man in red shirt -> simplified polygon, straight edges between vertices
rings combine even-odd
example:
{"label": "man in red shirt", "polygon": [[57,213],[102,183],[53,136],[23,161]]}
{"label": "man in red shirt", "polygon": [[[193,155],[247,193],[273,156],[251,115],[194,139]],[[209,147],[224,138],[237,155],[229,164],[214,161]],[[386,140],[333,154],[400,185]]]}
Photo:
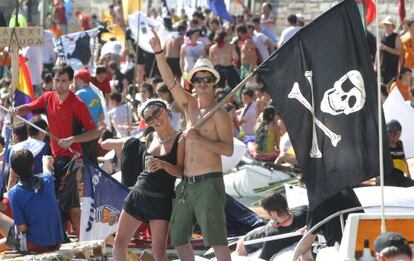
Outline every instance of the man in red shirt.
{"label": "man in red shirt", "polygon": [[[42,109],[46,111],[50,133],[59,138],[59,142],[51,139],[51,146],[52,154],[55,159],[54,169],[55,171],[55,185],[59,206],[62,212],[62,217],[65,221],[70,219],[75,232],[79,235],[80,221],[80,211],[79,196],[77,192],[76,180],[76,176],[73,172],[73,162],[74,152],[82,153],[80,143],[97,139],[99,134],[86,105],[73,93],[68,89],[73,80],[74,72],[70,65],[63,63],[54,68],[54,87],[55,91],[46,92],[31,103],[16,107],[10,110],[11,115],[24,115],[38,109]],[[85,130],[82,134],[83,129]],[[65,175],[70,172],[72,173]]]}

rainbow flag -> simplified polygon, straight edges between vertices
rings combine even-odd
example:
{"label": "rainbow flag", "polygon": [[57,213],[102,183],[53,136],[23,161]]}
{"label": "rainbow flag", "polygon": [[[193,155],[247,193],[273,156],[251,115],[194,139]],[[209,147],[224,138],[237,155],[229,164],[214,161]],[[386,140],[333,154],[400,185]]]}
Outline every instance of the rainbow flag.
{"label": "rainbow flag", "polygon": [[[14,107],[29,103],[35,100],[35,98],[33,86],[31,80],[30,74],[26,62],[25,64],[25,59],[23,56],[19,56],[19,67],[18,80],[17,87],[15,91],[14,100]],[[29,118],[31,118],[31,115],[28,115]]]}

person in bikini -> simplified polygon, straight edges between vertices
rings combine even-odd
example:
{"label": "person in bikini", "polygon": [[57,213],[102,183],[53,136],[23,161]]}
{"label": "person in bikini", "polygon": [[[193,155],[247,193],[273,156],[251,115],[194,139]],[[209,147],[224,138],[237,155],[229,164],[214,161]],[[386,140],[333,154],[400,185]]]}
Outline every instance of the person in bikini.
{"label": "person in bikini", "polygon": [[233,152],[233,141],[231,121],[227,112],[221,108],[217,110],[198,128],[192,127],[216,105],[214,97],[214,86],[219,82],[220,76],[208,59],[199,59],[189,73],[188,78],[195,90],[197,98],[187,92],[174,77],[168,65],[157,34],[152,30],[154,37],[149,41],[156,57],[159,70],[165,83],[169,88],[175,100],[184,111],[187,124],[187,129],[185,136],[184,177],[176,189],[176,199],[171,220],[171,242],[176,249],[181,260],[194,260],[194,252],[189,241],[191,237],[193,224],[195,220],[200,226],[205,245],[212,246],[218,260],[231,260],[230,253],[227,243],[226,219],[224,210],[225,202],[224,184],[222,170],[221,155],[231,156]]}

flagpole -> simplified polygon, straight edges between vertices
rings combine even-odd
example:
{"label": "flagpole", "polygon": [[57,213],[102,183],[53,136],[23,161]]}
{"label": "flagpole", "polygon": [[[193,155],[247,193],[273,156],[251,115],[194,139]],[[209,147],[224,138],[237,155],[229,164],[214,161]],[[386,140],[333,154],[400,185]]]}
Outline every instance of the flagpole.
{"label": "flagpole", "polygon": [[[27,124],[45,134],[46,135],[50,136],[51,138],[57,142],[59,142],[60,139],[56,136],[45,130],[36,125],[24,118],[19,115],[15,115],[15,117]],[[72,153],[75,153],[75,157],[76,155],[80,155],[82,154],[75,150],[74,150],[70,147],[66,148]],[[0,105],[0,109],[1,109],[7,112],[10,112],[8,108],[7,108],[2,105]]]}
{"label": "flagpole", "polygon": [[378,113],[378,128],[379,150],[380,177],[381,197],[381,233],[385,233],[386,231],[385,217],[384,202],[384,178],[383,155],[383,135],[382,114],[381,91],[381,86],[380,63],[380,50],[379,27],[379,12],[378,12],[380,4],[380,0],[377,0],[376,3],[377,6],[376,11],[376,51],[377,49],[376,56],[377,80],[377,91]]}

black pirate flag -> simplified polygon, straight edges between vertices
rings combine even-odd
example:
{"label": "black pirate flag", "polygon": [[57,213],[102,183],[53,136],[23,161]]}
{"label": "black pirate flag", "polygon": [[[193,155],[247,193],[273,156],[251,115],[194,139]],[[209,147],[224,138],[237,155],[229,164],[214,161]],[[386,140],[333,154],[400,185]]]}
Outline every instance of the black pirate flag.
{"label": "black pirate flag", "polygon": [[[258,68],[258,76],[263,79],[276,107],[285,123],[299,163],[303,170],[311,208],[315,207],[324,200],[345,188],[354,186],[363,181],[379,175],[379,150],[376,82],[360,17],[355,1],[345,0],[323,14],[298,32]],[[389,171],[391,162],[387,156],[385,162],[385,170]],[[383,150],[388,151],[385,144]],[[383,118],[379,121],[383,125]]]}

